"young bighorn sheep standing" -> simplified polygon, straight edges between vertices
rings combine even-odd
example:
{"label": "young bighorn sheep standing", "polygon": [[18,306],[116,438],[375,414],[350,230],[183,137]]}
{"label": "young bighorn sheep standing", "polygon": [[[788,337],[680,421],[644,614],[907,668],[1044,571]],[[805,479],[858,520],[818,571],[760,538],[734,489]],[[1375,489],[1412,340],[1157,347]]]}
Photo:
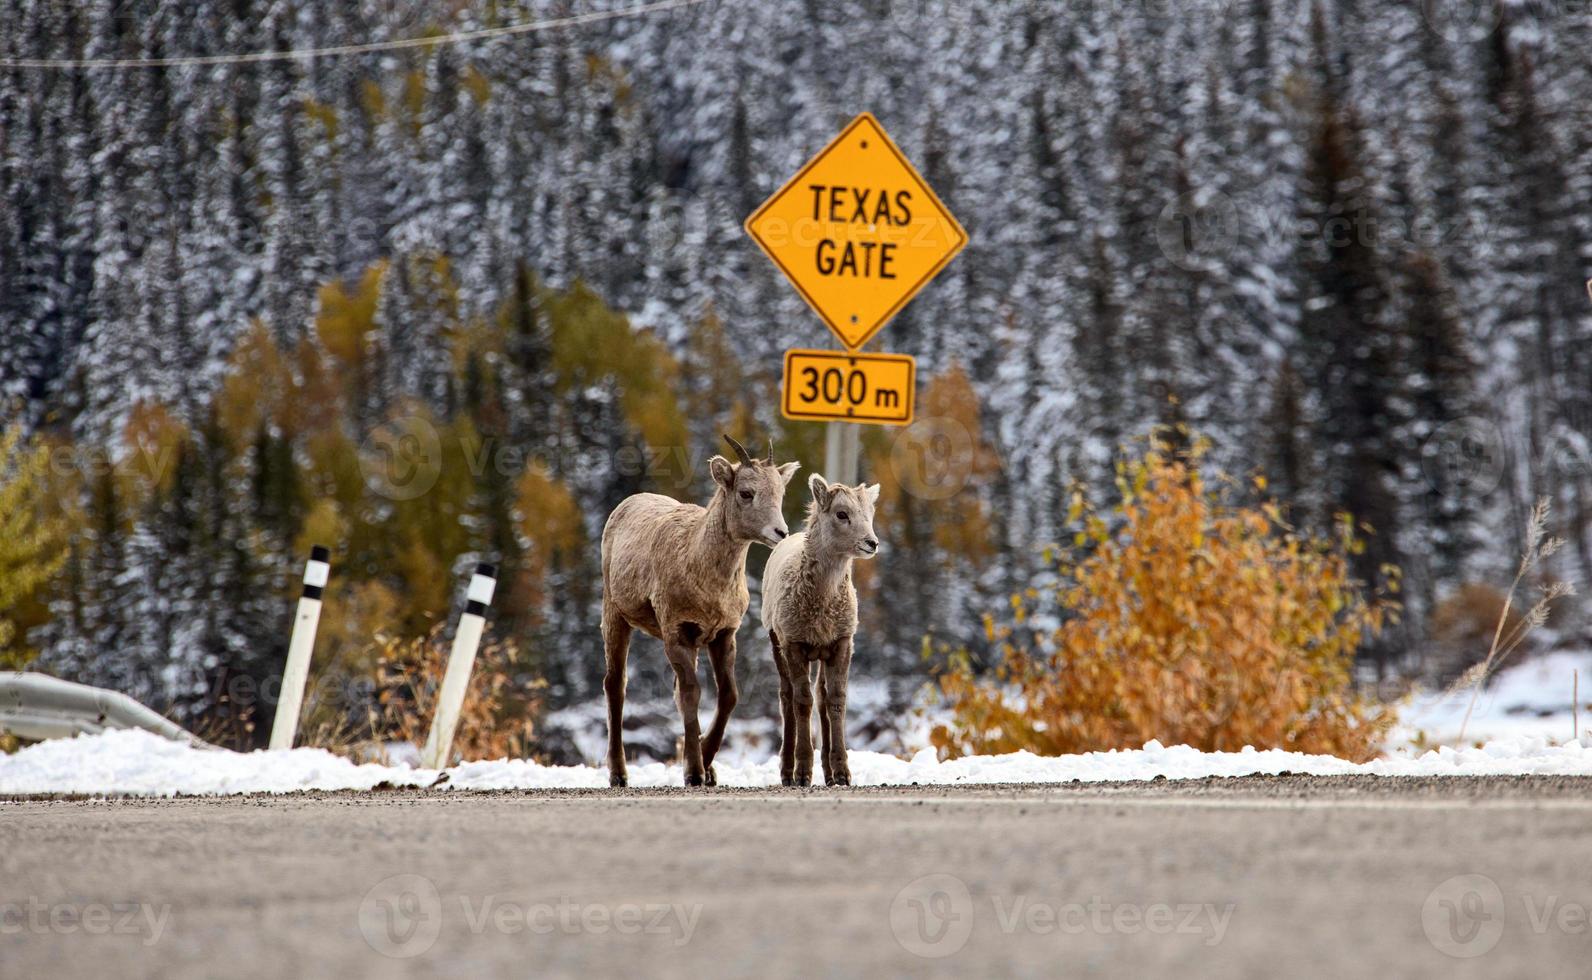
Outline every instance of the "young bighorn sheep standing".
{"label": "young bighorn sheep standing", "polygon": [[768,631],[779,676],[782,719],[781,776],[783,785],[811,785],[813,765],[811,718],[813,687],[809,665],[821,665],[818,696],[824,777],[827,785],[850,785],[850,775],[845,740],[845,705],[854,634],[858,625],[856,592],[851,575],[853,559],[876,556],[880,545],[873,531],[874,512],[880,491],[879,485],[851,487],[828,483],[816,473],[808,480],[812,496],[805,527],[775,547],[765,568],[762,586],[762,622]]}
{"label": "young bighorn sheep standing", "polygon": [[[750,604],[744,569],[749,547],[755,541],[772,547],[789,534],[781,512],[785,488],[800,464],[776,465],[771,457],[756,461],[739,443],[725,435],[741,462],[733,465],[719,455],[709,461],[716,490],[707,508],[655,494],[636,494],[623,501],[610,515],[602,536],[603,601],[602,626],[606,660],[605,690],[608,712],[610,782],[614,787],[627,785],[622,723],[628,649],[633,628],[661,639],[676,679],[676,700],[684,722],[685,783],[689,786],[717,783],[712,764],[738,696],[734,672],[735,634]],[[696,671],[698,648],[708,647],[717,695],[716,716],[705,740],[700,737],[698,710],[700,687]]]}

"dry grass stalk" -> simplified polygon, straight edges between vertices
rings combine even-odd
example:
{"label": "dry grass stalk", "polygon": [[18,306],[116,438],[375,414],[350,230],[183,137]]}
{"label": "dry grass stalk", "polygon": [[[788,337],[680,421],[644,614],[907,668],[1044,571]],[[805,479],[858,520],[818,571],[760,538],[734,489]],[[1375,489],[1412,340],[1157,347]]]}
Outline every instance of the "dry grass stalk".
{"label": "dry grass stalk", "polygon": [[1507,592],[1503,611],[1499,618],[1487,657],[1469,670],[1450,689],[1450,694],[1472,688],[1472,695],[1458,735],[1458,741],[1463,744],[1470,719],[1485,683],[1533,631],[1547,622],[1552,604],[1559,599],[1574,594],[1574,587],[1568,582],[1554,581],[1544,586],[1536,602],[1506,634],[1505,627],[1521,583],[1564,545],[1564,539],[1545,535],[1551,506],[1547,498],[1541,498],[1532,511],[1527,530],[1526,543],[1516,575]]}
{"label": "dry grass stalk", "polygon": [[[517,646],[510,640],[491,640],[480,647],[452,749],[458,761],[531,757],[535,718],[540,710],[545,681],[527,677],[519,668]],[[376,691],[371,730],[379,742],[407,742],[417,746],[426,742],[450,651],[437,628],[427,636],[403,640],[382,638],[377,652]]]}

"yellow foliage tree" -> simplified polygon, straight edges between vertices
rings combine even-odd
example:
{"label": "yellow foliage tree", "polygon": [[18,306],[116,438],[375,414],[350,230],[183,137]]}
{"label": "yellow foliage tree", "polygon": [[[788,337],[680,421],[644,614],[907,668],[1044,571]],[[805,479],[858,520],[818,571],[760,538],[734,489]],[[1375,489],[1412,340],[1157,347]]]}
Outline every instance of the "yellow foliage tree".
{"label": "yellow foliage tree", "polygon": [[343,364],[360,366],[364,357],[367,336],[374,328],[381,287],[388,263],[383,259],[368,267],[354,284],[336,280],[320,288],[315,331],[328,352]]}
{"label": "yellow foliage tree", "polygon": [[516,488],[516,509],[519,534],[531,544],[522,558],[522,567],[514,585],[524,591],[522,607],[535,609],[541,604],[547,576],[552,569],[572,564],[576,559],[576,552],[585,546],[584,524],[579,502],[566,485],[550,475],[541,464],[533,464],[521,475]]}
{"label": "yellow foliage tree", "polygon": [[175,461],[181,448],[190,438],[186,426],[163,406],[156,403],[141,401],[133,406],[123,432],[123,442],[130,451],[124,469],[129,480],[135,483],[138,498],[169,491],[175,475]]}
{"label": "yellow foliage tree", "polygon": [[0,432],[0,662],[18,667],[25,659],[15,615],[19,606],[31,600],[63,564],[66,555],[64,522],[43,515],[44,488],[49,460],[49,449],[25,439],[20,424],[12,424]]}
{"label": "yellow foliage tree", "polygon": [[222,432],[238,451],[247,445],[262,424],[273,423],[286,429],[297,414],[301,395],[293,371],[292,358],[277,346],[269,330],[262,321],[255,320],[239,339],[230,360],[227,376],[216,396],[214,406]]}
{"label": "yellow foliage tree", "polygon": [[[1138,747],[1152,739],[1216,752],[1249,746],[1333,754],[1360,761],[1374,756],[1395,715],[1356,692],[1350,673],[1356,648],[1397,612],[1397,605],[1380,592],[1370,595],[1350,574],[1350,557],[1364,547],[1346,516],[1332,539],[1307,536],[1287,526],[1275,504],[1239,505],[1209,483],[1199,464],[1205,447],[1196,439],[1186,456],[1176,456],[1160,441],[1118,466],[1119,502],[1103,516],[1074,494],[1068,523],[1081,527],[1059,566],[1060,580],[1052,597],[1033,592],[1013,597],[1016,625],[1000,627],[986,617],[986,629],[1003,657],[993,676],[976,676],[963,656],[939,679],[956,723],[936,729],[933,742],[947,755],[1027,750],[1044,755]],[[1053,629],[1032,629],[1032,606],[1053,598],[1061,623]],[[1389,591],[1397,587],[1397,569],[1387,569]]]}
{"label": "yellow foliage tree", "polygon": [[961,366],[954,364],[926,383],[916,413],[918,421],[906,430],[883,430],[865,435],[867,463],[863,471],[868,481],[880,484],[879,528],[891,555],[889,567],[860,562],[854,571],[859,590],[866,595],[873,587],[875,575],[910,575],[920,583],[907,597],[914,605],[903,618],[916,632],[911,642],[933,630],[940,579],[985,566],[995,555],[996,533],[982,491],[999,472],[1000,462],[993,449],[983,441],[980,402],[972,381]]}
{"label": "yellow foliage tree", "polygon": [[[664,451],[687,444],[685,421],[677,397],[678,365],[662,341],[650,333],[634,330],[626,316],[608,307],[596,293],[580,282],[568,290],[552,294],[548,300],[554,363],[559,375],[559,391],[581,390],[594,385],[612,384],[626,422],[635,430],[652,450]],[[684,486],[683,480],[661,480],[667,486]]]}

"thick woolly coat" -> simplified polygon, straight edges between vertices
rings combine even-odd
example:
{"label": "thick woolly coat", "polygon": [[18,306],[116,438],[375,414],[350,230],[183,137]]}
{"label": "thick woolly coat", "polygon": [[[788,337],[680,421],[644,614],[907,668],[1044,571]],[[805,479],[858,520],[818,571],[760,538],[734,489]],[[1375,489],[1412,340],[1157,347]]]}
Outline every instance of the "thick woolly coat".
{"label": "thick woolly coat", "polygon": [[[873,505],[868,489],[825,483],[815,475],[815,499],[810,503],[804,530],[792,535],[773,549],[763,575],[761,620],[780,645],[801,644],[824,647],[855,634],[858,626],[857,595],[851,574],[857,552],[856,540],[843,540],[833,526],[820,520],[820,513],[839,506],[866,517],[868,523],[849,530],[852,534],[871,533]],[[821,491],[823,495],[822,505],[816,495]]]}
{"label": "thick woolly coat", "polygon": [[[751,542],[733,540],[726,525],[727,493],[721,486],[706,508],[656,494],[638,494],[626,499],[614,510],[605,527],[602,542],[604,602],[631,623],[654,637],[697,647],[724,630],[736,630],[750,605],[744,567]],[[664,637],[661,624],[676,624],[681,635]]]}
{"label": "thick woolly coat", "polygon": [[761,616],[764,628],[777,635],[782,644],[808,644],[822,646],[855,634],[858,626],[856,589],[852,580],[852,558],[850,554],[835,556],[822,554],[807,531],[793,534],[774,549],[765,568]]}

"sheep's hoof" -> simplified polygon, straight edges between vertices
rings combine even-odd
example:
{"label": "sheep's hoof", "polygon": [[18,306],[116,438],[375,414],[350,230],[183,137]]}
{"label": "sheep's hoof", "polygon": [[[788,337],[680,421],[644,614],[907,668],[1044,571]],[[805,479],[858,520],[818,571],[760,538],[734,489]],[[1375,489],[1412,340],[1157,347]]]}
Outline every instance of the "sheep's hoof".
{"label": "sheep's hoof", "polygon": [[790,787],[795,785],[794,777],[790,774],[781,774],[781,785],[785,787]]}
{"label": "sheep's hoof", "polygon": [[613,788],[622,788],[628,786],[628,779],[626,773],[610,771],[610,786]]}
{"label": "sheep's hoof", "polygon": [[851,786],[851,781],[849,773],[841,772],[826,774],[826,785],[831,786]]}
{"label": "sheep's hoof", "polygon": [[793,785],[801,787],[807,787],[812,785],[812,773],[802,773],[798,772],[794,777]]}
{"label": "sheep's hoof", "polygon": [[688,773],[685,777],[685,785],[688,787],[699,787],[704,785],[704,778],[702,774],[692,774]]}
{"label": "sheep's hoof", "polygon": [[708,766],[705,771],[703,785],[713,787],[717,786],[716,771],[713,766]]}

